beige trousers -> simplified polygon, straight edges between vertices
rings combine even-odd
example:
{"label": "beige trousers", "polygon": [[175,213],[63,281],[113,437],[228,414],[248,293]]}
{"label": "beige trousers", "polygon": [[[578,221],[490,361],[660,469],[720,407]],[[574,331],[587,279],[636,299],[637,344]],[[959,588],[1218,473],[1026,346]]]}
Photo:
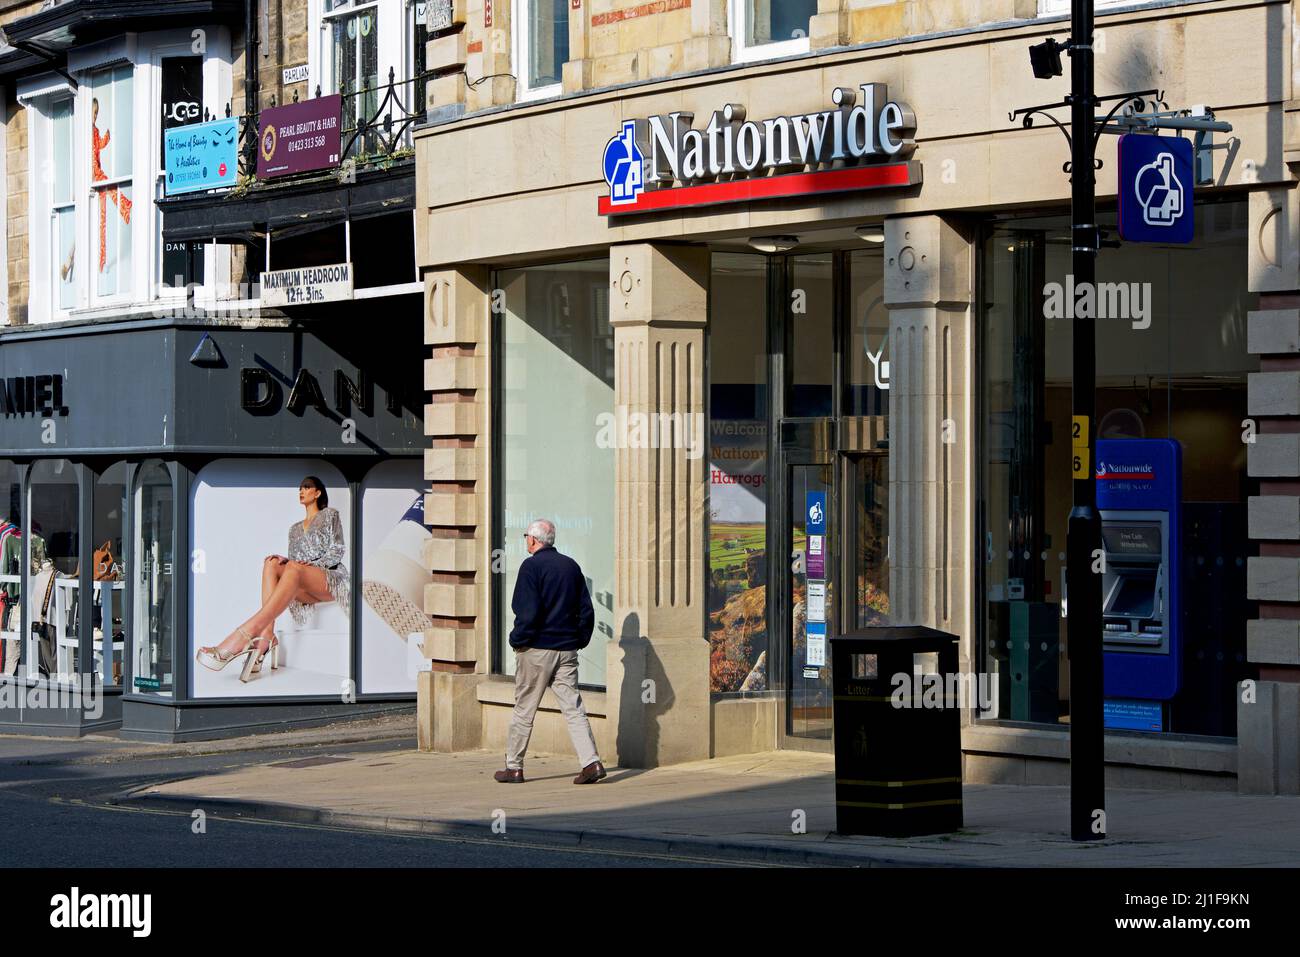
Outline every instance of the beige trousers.
{"label": "beige trousers", "polygon": [[506,769],[522,769],[536,713],[546,689],[551,688],[558,700],[582,769],[599,760],[593,734],[578,689],[578,655],[576,651],[561,651],[533,648],[516,649],[516,700],[508,735],[506,761]]}

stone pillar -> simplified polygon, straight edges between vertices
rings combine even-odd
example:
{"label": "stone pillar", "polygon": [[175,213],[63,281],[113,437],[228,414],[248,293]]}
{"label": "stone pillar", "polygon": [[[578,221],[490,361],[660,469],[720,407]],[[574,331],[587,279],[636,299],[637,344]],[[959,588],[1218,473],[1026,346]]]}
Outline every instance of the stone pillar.
{"label": "stone pillar", "polygon": [[426,362],[425,387],[432,395],[425,409],[425,430],[431,441],[425,457],[425,477],[431,484],[424,515],[433,535],[427,557],[434,581],[426,588],[425,609],[433,621],[422,643],[425,655],[431,659],[431,671],[420,675],[417,700],[418,743],[421,750],[454,751],[480,747],[481,712],[475,688],[490,664],[489,389],[488,271],[483,267],[464,267],[428,273],[425,278],[426,309],[425,342],[433,348]]}
{"label": "stone pillar", "polygon": [[970,417],[970,360],[972,313],[972,245],[953,225],[939,216],[914,216],[886,221],[885,302],[890,311],[889,353],[890,359],[890,612],[897,620],[943,629],[961,636],[962,669],[968,668],[973,652],[970,603],[969,506],[973,427]]}
{"label": "stone pillar", "polygon": [[590,39],[591,30],[592,0],[588,0],[576,8],[570,3],[568,31],[569,35],[569,58],[562,66],[563,92],[570,93],[592,88],[592,61]]}
{"label": "stone pillar", "polygon": [[465,73],[469,57],[470,32],[467,28],[468,15],[467,0],[448,0],[451,25],[435,31],[426,44],[426,70],[432,75],[425,87],[427,122],[447,122],[464,113],[467,90]]}
{"label": "stone pillar", "polygon": [[[707,317],[709,254],[705,247],[639,245],[613,246],[610,256],[610,315],[615,337],[615,402],[628,416],[629,436],[658,434],[657,440],[615,450],[615,634],[607,653],[608,740],[601,744],[607,760],[629,767],[648,767],[707,758],[710,746],[709,646],[705,632],[705,501],[708,459],[704,452],[704,333]],[[649,425],[653,416],[658,430],[634,428],[638,422]]]}
{"label": "stone pillar", "polygon": [[1247,597],[1259,602],[1259,618],[1247,624],[1247,660],[1259,668],[1259,679],[1247,681],[1238,689],[1238,788],[1243,793],[1300,794],[1300,191],[1291,183],[1251,193],[1248,237],[1250,289],[1260,294],[1260,309],[1248,315],[1248,351],[1260,355],[1260,372],[1249,375],[1247,412],[1258,430],[1248,448],[1248,474],[1260,480],[1260,494],[1249,499],[1249,536],[1259,542],[1259,556],[1248,559]]}
{"label": "stone pillar", "polygon": [[812,17],[810,25],[810,48],[815,50],[835,47],[845,45],[848,41],[848,0],[817,0],[817,13]]}
{"label": "stone pillar", "polygon": [[731,61],[731,37],[728,29],[726,0],[692,0],[690,36],[683,44],[680,70],[687,72],[729,65]]}
{"label": "stone pillar", "polygon": [[465,92],[466,108],[470,113],[493,106],[514,103],[516,98],[517,72],[512,62],[512,37],[511,26],[514,4],[511,0],[466,0],[468,22],[467,65],[466,70],[473,84]]}

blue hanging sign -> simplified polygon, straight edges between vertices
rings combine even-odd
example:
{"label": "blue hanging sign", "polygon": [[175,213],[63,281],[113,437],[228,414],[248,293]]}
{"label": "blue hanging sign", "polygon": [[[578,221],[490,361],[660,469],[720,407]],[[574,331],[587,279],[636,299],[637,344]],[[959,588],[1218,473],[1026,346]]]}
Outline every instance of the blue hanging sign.
{"label": "blue hanging sign", "polygon": [[822,492],[807,492],[806,496],[805,533],[810,536],[819,536],[825,534],[826,524],[826,494]]}
{"label": "blue hanging sign", "polygon": [[165,151],[165,195],[170,195],[234,186],[237,180],[238,136],[238,120],[233,118],[177,127],[163,131]]}
{"label": "blue hanging sign", "polygon": [[1191,243],[1194,233],[1193,192],[1193,152],[1191,142],[1180,137],[1165,137],[1148,134],[1125,134],[1118,139],[1119,234],[1124,241],[1172,244]]}

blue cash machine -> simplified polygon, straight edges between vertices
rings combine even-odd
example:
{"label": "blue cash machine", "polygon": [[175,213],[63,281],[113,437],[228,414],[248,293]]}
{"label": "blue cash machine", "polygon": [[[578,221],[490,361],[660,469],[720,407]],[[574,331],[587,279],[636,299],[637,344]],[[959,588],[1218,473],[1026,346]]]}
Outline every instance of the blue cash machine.
{"label": "blue cash machine", "polygon": [[1097,500],[1102,526],[1102,547],[1105,559],[1102,590],[1105,718],[1106,728],[1160,732],[1168,729],[1168,704],[1179,690],[1182,659],[1180,618],[1181,446],[1171,439],[1118,439],[1096,441]]}

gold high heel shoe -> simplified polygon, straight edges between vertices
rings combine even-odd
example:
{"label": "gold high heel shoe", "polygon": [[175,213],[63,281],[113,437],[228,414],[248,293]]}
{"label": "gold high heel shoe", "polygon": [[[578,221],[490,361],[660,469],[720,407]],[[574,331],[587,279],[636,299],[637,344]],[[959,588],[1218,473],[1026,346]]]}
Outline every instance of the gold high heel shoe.
{"label": "gold high heel shoe", "polygon": [[279,668],[279,637],[273,632],[266,650],[258,654],[255,645],[250,645],[250,653],[241,673],[241,681],[246,683],[261,675],[261,669],[262,663],[269,653],[271,660],[271,670],[273,671]]}
{"label": "gold high heel shoe", "polygon": [[253,650],[254,639],[249,637],[241,626],[236,631],[245,639],[245,644],[237,650],[224,656],[219,650],[219,646],[215,647],[207,646],[199,648],[195,658],[197,662],[214,671],[221,671],[233,660]]}

